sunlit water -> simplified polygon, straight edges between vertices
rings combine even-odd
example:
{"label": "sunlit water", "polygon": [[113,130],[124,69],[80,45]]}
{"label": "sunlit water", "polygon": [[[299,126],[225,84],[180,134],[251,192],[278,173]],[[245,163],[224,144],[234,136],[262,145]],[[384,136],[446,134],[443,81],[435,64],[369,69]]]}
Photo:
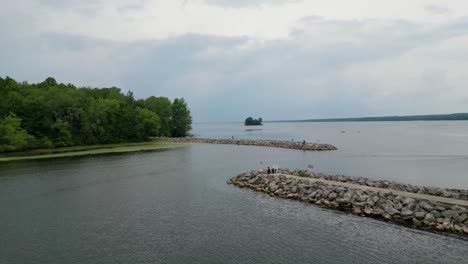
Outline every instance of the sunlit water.
{"label": "sunlit water", "polygon": [[[341,213],[297,202],[272,197],[226,184],[227,179],[246,170],[272,165],[303,168],[312,163],[316,170],[394,179],[438,185],[467,185],[465,123],[431,123],[437,128],[426,132],[427,124],[414,123],[394,124],[347,124],[336,124],[266,124],[261,131],[247,131],[234,125],[223,125],[217,134],[209,132],[212,125],[196,125],[194,131],[204,136],[219,137],[238,137],[318,140],[337,145],[341,150],[334,152],[307,152],[292,150],[230,145],[199,145],[166,151],[0,163],[0,263],[240,263],[467,263],[468,241],[407,228],[374,220]],[[437,176],[433,171],[441,165],[447,173]],[[458,135],[441,135],[455,130]],[[422,150],[427,139],[426,155]]]}

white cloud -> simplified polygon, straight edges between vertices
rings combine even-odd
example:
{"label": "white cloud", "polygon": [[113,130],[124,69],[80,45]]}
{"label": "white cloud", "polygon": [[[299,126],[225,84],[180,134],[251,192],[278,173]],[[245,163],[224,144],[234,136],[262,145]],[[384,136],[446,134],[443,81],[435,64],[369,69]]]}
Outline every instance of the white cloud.
{"label": "white cloud", "polygon": [[35,0],[21,3],[6,2],[0,12],[0,32],[3,37],[0,43],[0,76],[10,75],[20,80],[39,81],[54,75],[59,81],[94,86],[120,86],[134,91],[136,96],[162,95],[173,97],[185,96],[193,109],[195,121],[238,120],[247,114],[258,113],[266,119],[278,119],[375,115],[450,112],[463,112],[468,100],[466,69],[468,58],[468,19],[462,17],[467,10],[465,1],[450,0],[443,3],[454,11],[436,15],[426,9],[434,2],[421,0],[384,2],[372,0],[340,1],[257,1],[255,5],[231,6],[219,1],[214,5],[201,0],[184,1],[137,1],[124,0],[76,1]]}

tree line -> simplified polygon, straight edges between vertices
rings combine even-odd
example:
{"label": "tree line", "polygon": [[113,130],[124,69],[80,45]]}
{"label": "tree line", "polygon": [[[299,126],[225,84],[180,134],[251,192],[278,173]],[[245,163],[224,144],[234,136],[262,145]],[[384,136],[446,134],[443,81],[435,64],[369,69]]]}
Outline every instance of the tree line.
{"label": "tree line", "polygon": [[177,98],[172,101],[165,97],[153,97],[136,100],[131,91],[125,94],[118,88],[78,88],[71,84],[57,83],[55,79],[50,77],[41,83],[31,84],[24,82],[18,82],[8,77],[0,79],[0,152],[17,151],[28,149],[62,147],[80,145],[103,144],[146,141],[155,136],[180,137],[186,136],[191,129],[192,120],[190,111],[184,98]]}

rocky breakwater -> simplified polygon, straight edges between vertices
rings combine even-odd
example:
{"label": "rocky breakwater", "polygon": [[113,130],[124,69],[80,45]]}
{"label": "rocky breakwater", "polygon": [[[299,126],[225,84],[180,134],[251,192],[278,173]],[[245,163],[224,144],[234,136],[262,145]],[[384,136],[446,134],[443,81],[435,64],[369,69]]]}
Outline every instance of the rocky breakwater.
{"label": "rocky breakwater", "polygon": [[[289,170],[279,169],[277,174],[268,174],[264,171],[260,170],[243,173],[230,179],[228,183],[244,188],[248,188],[274,196],[301,201],[338,210],[350,212],[357,215],[370,217],[403,225],[433,231],[456,234],[463,237],[468,238],[468,207],[459,205],[457,201],[465,202],[466,201],[444,198],[438,198],[449,202],[445,203],[431,199],[432,196],[411,193],[393,190],[368,187],[356,184],[343,183],[326,180],[319,180],[307,177],[292,176],[297,170]],[[420,196],[427,198],[423,200]]]}
{"label": "rocky breakwater", "polygon": [[167,138],[156,138],[156,140],[161,141],[173,142],[188,143],[194,143],[217,144],[226,144],[243,145],[256,146],[271,147],[302,150],[311,151],[317,151],[338,150],[335,146],[328,144],[311,143],[295,142],[290,141],[268,140],[260,140],[238,139],[220,139],[198,138],[187,137],[181,138]]}
{"label": "rocky breakwater", "polygon": [[358,185],[381,188],[420,194],[424,194],[442,197],[449,198],[459,199],[468,201],[468,190],[458,189],[449,189],[434,187],[419,186],[410,184],[405,184],[391,181],[383,180],[375,180],[363,177],[353,177],[341,175],[331,175],[324,173],[313,172],[306,170],[291,169],[281,170],[281,173],[324,180],[336,181],[344,183],[358,184]]}

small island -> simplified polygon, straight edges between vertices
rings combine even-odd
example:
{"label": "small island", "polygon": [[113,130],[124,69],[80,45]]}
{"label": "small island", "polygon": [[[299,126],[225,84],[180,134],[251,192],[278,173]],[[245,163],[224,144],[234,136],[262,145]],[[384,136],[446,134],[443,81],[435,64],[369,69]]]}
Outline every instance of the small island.
{"label": "small island", "polygon": [[253,119],[252,117],[249,117],[245,119],[245,126],[260,126],[264,125],[262,123],[262,119],[261,117],[257,119]]}

